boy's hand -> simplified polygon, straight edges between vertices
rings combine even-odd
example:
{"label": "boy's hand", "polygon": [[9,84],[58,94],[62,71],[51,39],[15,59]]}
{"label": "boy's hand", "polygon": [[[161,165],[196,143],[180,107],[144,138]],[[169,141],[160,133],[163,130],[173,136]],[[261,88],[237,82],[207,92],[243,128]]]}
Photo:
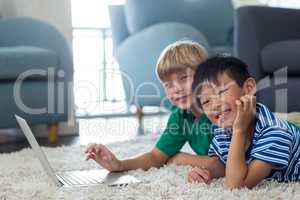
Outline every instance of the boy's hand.
{"label": "boy's hand", "polygon": [[101,144],[97,144],[93,143],[88,145],[85,152],[86,158],[86,160],[92,159],[94,160],[103,167],[111,172],[116,171],[122,171],[122,165],[121,161],[117,159],[113,153],[107,148],[103,145]]}
{"label": "boy's hand", "polygon": [[192,183],[193,182],[203,182],[207,184],[210,184],[212,179],[213,179],[209,170],[205,168],[201,168],[195,167],[188,173],[188,182]]}
{"label": "boy's hand", "polygon": [[251,125],[252,121],[253,122],[255,114],[256,114],[256,97],[252,95],[246,95],[239,98],[241,99],[236,101],[237,109],[237,114],[235,119],[233,123],[233,128],[234,130],[238,130],[244,132],[246,132]]}

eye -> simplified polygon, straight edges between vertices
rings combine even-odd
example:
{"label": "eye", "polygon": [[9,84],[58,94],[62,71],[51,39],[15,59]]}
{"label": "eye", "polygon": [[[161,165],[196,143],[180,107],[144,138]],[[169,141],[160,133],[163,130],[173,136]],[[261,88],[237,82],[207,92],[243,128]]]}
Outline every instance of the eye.
{"label": "eye", "polygon": [[223,94],[228,91],[228,88],[226,88],[221,90],[217,93],[220,95]]}
{"label": "eye", "polygon": [[189,77],[186,75],[182,75],[184,76],[181,76],[180,80],[185,80]]}
{"label": "eye", "polygon": [[209,102],[209,100],[205,100],[201,102],[202,107],[203,106],[208,104]]}
{"label": "eye", "polygon": [[167,88],[169,88],[171,84],[169,83],[164,83],[164,87]]}

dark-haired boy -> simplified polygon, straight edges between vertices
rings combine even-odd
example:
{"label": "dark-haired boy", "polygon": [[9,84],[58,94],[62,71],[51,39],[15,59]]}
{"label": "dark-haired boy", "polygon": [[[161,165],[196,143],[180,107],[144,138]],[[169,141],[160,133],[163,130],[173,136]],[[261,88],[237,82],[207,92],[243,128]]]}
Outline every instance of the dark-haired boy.
{"label": "dark-haired boy", "polygon": [[[194,77],[193,88],[198,101],[198,105],[207,115],[210,120],[214,125],[213,131],[215,136],[210,146],[209,155],[213,157],[217,156],[225,167],[225,185],[231,189],[235,188],[246,187],[251,188],[255,186],[264,179],[275,180],[281,182],[298,181],[300,177],[300,129],[294,125],[288,122],[278,118],[264,105],[256,102],[254,94],[256,89],[256,82],[249,74],[247,65],[239,59],[232,57],[219,56],[208,59],[198,67]],[[217,173],[209,169],[195,168],[188,175],[190,181],[204,181],[209,182],[211,174]]]}

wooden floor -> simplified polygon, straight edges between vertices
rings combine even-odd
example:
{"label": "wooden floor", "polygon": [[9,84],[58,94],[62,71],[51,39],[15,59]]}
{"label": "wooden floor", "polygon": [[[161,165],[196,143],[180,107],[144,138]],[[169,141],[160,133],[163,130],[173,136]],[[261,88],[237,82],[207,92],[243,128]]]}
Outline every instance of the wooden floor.
{"label": "wooden floor", "polygon": [[[15,138],[15,140],[5,141],[7,142],[0,141],[0,153],[9,153],[21,150],[21,149],[29,147],[29,144],[25,138]],[[42,146],[48,146],[53,147],[65,145],[79,145],[80,141],[80,137],[78,136],[64,136],[58,138],[58,142],[55,144],[50,144],[47,139],[48,138],[37,138],[38,143]],[[2,140],[4,137],[5,136],[2,136]]]}

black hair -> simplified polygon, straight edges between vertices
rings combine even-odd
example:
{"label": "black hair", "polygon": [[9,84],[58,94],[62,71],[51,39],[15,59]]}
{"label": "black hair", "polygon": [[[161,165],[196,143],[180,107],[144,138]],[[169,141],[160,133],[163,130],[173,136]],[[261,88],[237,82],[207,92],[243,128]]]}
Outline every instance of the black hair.
{"label": "black hair", "polygon": [[245,81],[250,77],[251,77],[249,72],[248,71],[248,66],[241,60],[235,57],[224,55],[220,55],[209,58],[198,66],[194,76],[194,80],[192,86],[193,92],[200,92],[201,89],[200,84],[201,84],[207,81],[209,82],[213,82],[214,84],[219,85],[218,77],[222,74],[225,73],[241,87],[242,87]]}

